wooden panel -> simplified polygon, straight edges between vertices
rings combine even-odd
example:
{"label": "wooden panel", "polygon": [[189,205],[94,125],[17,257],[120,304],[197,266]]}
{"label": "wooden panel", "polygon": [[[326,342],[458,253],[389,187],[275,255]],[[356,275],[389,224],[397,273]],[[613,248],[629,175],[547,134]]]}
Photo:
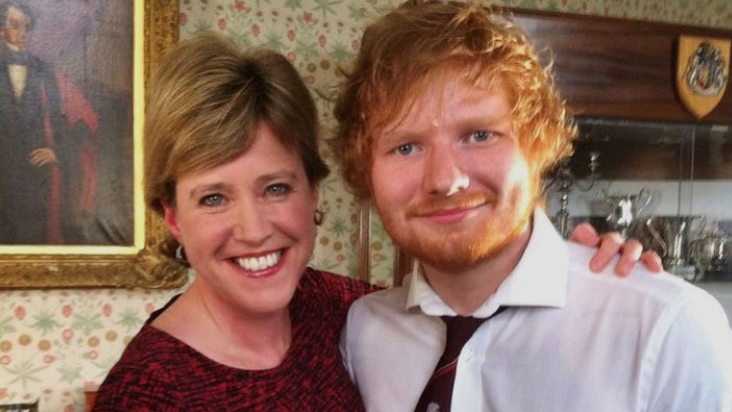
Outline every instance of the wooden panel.
{"label": "wooden panel", "polygon": [[[630,119],[692,122],[696,121],[681,104],[677,95],[675,81],[677,45],[679,35],[684,34],[719,38],[732,39],[732,31],[643,21],[510,9],[514,14],[516,23],[527,32],[538,50],[549,48],[554,56],[557,81],[572,110],[577,114],[586,116]],[[732,91],[728,85],[726,94],[719,106],[700,122],[732,124]]]}
{"label": "wooden panel", "polygon": [[84,404],[85,402],[84,411],[86,412],[90,412],[93,408],[95,404],[97,394],[97,390],[95,389],[84,390]]}

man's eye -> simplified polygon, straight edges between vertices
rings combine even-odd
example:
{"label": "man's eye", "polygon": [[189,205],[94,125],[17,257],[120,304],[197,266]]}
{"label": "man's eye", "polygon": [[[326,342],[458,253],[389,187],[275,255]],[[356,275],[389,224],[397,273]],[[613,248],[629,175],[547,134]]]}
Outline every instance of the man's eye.
{"label": "man's eye", "polygon": [[290,186],[286,184],[273,184],[268,186],[267,186],[266,190],[267,194],[275,196],[281,196],[286,194],[290,192],[291,190]]}
{"label": "man's eye", "polygon": [[201,197],[200,204],[204,206],[211,207],[220,206],[224,201],[224,197],[220,194],[212,194]]}
{"label": "man's eye", "polygon": [[406,144],[403,144],[398,146],[395,150],[397,154],[402,155],[408,155],[413,153],[415,149],[414,150],[414,145],[410,143]]}
{"label": "man's eye", "polygon": [[492,132],[486,131],[475,131],[470,134],[469,139],[470,140],[477,142],[484,142],[490,139],[494,135]]}

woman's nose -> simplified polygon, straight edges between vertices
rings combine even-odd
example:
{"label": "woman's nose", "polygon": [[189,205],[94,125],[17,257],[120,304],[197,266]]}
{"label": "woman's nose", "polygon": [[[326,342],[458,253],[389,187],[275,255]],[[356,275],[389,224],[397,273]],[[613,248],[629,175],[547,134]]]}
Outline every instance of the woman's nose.
{"label": "woman's nose", "polygon": [[257,244],[261,243],[271,235],[272,230],[272,226],[267,213],[261,206],[256,204],[256,202],[252,202],[253,204],[240,204],[235,214],[235,219],[233,223],[233,234],[235,238],[241,241],[253,244]]}

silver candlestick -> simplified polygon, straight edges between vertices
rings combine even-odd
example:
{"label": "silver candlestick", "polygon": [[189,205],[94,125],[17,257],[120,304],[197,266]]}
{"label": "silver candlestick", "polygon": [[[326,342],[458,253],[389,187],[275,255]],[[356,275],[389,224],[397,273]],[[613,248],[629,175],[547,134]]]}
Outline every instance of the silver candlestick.
{"label": "silver candlestick", "polygon": [[562,162],[555,173],[552,177],[548,187],[556,186],[560,197],[560,209],[555,215],[553,220],[556,227],[560,234],[566,239],[569,234],[569,214],[568,209],[569,195],[574,186],[581,191],[589,191],[593,187],[595,182],[596,172],[599,166],[599,152],[592,150],[589,154],[589,168],[590,172],[589,179],[589,183],[585,186],[581,185],[576,179],[571,169],[569,159]]}

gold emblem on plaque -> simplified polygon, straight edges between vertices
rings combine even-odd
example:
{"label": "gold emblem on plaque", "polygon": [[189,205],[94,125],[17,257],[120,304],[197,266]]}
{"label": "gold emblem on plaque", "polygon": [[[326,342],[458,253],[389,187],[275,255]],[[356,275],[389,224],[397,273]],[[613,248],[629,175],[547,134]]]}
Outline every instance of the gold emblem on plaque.
{"label": "gold emblem on plaque", "polygon": [[731,46],[732,41],[728,39],[717,39],[686,36],[681,36],[679,40],[676,81],[680,99],[689,112],[698,120],[710,113],[719,103],[722,99],[729,79],[729,73]]}

